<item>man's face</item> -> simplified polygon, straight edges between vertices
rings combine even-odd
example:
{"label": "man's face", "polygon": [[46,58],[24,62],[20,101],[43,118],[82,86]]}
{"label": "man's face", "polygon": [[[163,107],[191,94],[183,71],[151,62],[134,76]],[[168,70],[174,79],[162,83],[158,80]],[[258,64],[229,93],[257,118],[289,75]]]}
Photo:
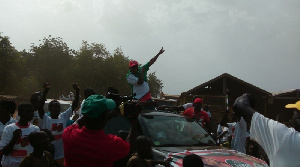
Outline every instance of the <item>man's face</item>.
{"label": "man's face", "polygon": [[193,105],[195,110],[197,110],[197,111],[201,110],[202,106],[202,103],[194,103]]}
{"label": "man's face", "polygon": [[131,73],[136,74],[138,73],[138,65],[133,65],[135,66],[129,67]]}

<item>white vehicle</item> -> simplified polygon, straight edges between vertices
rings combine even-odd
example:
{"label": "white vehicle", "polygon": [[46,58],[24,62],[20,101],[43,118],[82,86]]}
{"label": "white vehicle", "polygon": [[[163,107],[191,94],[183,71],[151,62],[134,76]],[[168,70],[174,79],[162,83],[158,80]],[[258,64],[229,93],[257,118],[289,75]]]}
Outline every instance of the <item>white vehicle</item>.
{"label": "white vehicle", "polygon": [[[60,102],[61,112],[63,112],[68,109],[68,108],[72,106],[72,101],[58,100],[56,101]],[[45,113],[48,113],[49,111],[49,110],[48,106],[51,101],[55,99],[47,99],[45,102],[44,109]]]}

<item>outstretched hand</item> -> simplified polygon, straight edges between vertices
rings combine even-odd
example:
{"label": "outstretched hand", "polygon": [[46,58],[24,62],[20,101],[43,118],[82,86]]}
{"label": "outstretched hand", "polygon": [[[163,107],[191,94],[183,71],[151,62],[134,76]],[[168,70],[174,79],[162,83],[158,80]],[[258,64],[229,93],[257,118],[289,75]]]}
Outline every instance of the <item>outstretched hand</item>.
{"label": "outstretched hand", "polygon": [[77,90],[79,90],[79,85],[76,83],[74,83],[72,84],[74,89]]}
{"label": "outstretched hand", "polygon": [[46,89],[50,89],[51,88],[50,83],[45,82],[43,85],[44,88]]}
{"label": "outstretched hand", "polygon": [[163,46],[159,52],[159,54],[162,54],[165,50],[164,51]]}

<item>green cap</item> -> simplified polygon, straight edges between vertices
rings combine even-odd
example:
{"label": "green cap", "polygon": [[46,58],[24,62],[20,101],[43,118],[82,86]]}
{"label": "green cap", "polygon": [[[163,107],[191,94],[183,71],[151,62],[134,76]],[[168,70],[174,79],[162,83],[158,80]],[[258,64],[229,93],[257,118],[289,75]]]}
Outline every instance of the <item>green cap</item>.
{"label": "green cap", "polygon": [[89,118],[95,118],[97,117],[105,111],[107,110],[111,110],[115,108],[116,106],[115,102],[111,99],[107,99],[101,95],[90,95],[84,102],[82,108],[82,114],[86,115]]}

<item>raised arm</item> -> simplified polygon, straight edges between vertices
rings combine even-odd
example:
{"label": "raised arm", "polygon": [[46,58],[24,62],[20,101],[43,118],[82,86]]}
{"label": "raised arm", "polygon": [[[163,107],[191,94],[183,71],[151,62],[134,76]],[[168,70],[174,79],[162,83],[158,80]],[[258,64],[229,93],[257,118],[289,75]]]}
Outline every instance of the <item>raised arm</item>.
{"label": "raised arm", "polygon": [[43,118],[45,113],[44,108],[44,106],[46,99],[47,94],[50,88],[50,84],[48,83],[44,83],[43,87],[44,89],[42,96],[39,102],[38,109],[39,116],[42,120]]}
{"label": "raised arm", "polygon": [[133,116],[131,118],[131,128],[126,140],[126,141],[130,143],[131,151],[135,148],[136,144],[136,137],[137,127],[138,121],[138,117],[141,111],[141,106],[140,108],[139,104],[135,104],[134,110],[133,112]]}
{"label": "raised arm", "polygon": [[149,61],[151,67],[152,63],[153,65],[154,63],[157,59],[159,56],[160,55],[166,50],[162,49],[164,48],[162,47],[158,54],[155,56]]}
{"label": "raised arm", "polygon": [[73,87],[75,90],[76,91],[75,98],[72,103],[72,111],[73,111],[78,107],[79,103],[79,87],[77,83],[73,83]]}

